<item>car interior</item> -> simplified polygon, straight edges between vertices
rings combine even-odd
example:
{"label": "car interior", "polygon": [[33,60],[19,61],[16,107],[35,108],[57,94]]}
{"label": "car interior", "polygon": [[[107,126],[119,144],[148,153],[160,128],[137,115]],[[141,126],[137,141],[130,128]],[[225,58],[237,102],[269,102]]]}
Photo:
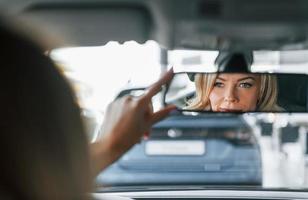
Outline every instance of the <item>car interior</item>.
{"label": "car interior", "polygon": [[[278,77],[278,104],[285,109],[282,113],[267,112],[253,113],[215,113],[191,112],[179,109],[174,111],[164,120],[154,125],[149,136],[133,147],[116,162],[97,176],[94,190],[91,196],[96,199],[233,199],[308,199],[306,163],[308,145],[307,116],[303,115],[308,111],[308,93],[307,72],[298,72],[294,65],[294,72],[282,72],[278,70],[262,70],[257,73],[274,74],[284,74]],[[39,41],[45,32],[65,40],[48,47],[47,53],[59,48],[104,46],[112,40],[122,44],[128,41],[134,41],[141,45],[152,39],[160,45],[160,71],[164,72],[171,67],[167,57],[170,50],[214,51],[225,53],[263,51],[280,52],[278,65],[288,65],[294,61],[289,57],[283,57],[282,52],[296,52],[308,49],[308,1],[304,0],[283,1],[273,0],[106,0],[89,1],[85,0],[59,0],[55,1],[43,0],[0,0],[0,8],[8,19],[11,17],[21,19],[20,23],[42,27],[35,36]],[[91,115],[89,110],[84,109],[82,114],[89,118],[91,136],[90,141],[94,141],[100,129],[103,112],[98,115]],[[215,73],[230,72],[243,72],[256,73],[248,67],[242,67],[237,63],[231,70],[228,65],[216,68]],[[147,87],[125,88],[117,92],[113,100],[129,94],[138,96]],[[186,101],[195,95],[191,92],[172,101],[163,100],[163,96],[169,91],[162,88],[161,105]],[[269,174],[276,174],[279,167],[287,171],[304,172],[296,177],[291,173],[282,178],[269,180]],[[277,162],[268,156],[292,161],[284,165]],[[308,61],[304,54],[298,62],[307,68]],[[300,159],[294,155],[302,155],[302,169],[295,163]],[[272,168],[267,169],[264,162],[272,164]],[[251,64],[255,61],[245,60],[244,64]],[[184,71],[186,75],[199,71]],[[292,183],[283,185],[283,181]],[[275,149],[274,153],[267,149]],[[110,77],[117,77],[111,73]],[[296,150],[289,151],[290,147]],[[109,69],[104,69],[106,74]],[[295,142],[298,146],[294,147]]]}

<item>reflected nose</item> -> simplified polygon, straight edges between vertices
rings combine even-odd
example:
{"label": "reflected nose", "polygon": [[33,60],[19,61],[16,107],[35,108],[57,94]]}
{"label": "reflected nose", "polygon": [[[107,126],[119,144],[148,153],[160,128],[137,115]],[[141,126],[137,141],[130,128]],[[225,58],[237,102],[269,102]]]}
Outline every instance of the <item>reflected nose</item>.
{"label": "reflected nose", "polygon": [[237,101],[236,95],[235,92],[235,88],[231,87],[230,87],[226,89],[224,97],[224,101],[229,102],[233,102]]}

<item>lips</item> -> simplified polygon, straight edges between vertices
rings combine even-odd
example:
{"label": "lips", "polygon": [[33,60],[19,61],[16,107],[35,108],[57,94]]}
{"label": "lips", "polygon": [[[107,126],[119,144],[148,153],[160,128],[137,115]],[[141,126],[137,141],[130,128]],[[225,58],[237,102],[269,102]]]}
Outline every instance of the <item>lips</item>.
{"label": "lips", "polygon": [[237,109],[223,108],[218,108],[218,111],[221,112],[244,112],[240,109]]}

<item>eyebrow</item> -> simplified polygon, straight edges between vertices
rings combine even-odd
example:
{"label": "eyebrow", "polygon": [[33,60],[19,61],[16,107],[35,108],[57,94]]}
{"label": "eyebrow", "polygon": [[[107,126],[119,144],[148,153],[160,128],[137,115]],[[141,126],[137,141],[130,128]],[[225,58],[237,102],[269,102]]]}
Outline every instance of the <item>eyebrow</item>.
{"label": "eyebrow", "polygon": [[248,79],[253,79],[251,80],[255,81],[257,80],[253,77],[245,77],[240,79],[237,81],[242,81]]}
{"label": "eyebrow", "polygon": [[[249,76],[247,77],[241,78],[236,81],[242,81],[248,79],[253,79],[251,80],[255,81],[257,80],[253,77]],[[216,78],[219,79],[223,81],[226,81],[226,79],[219,77]]]}

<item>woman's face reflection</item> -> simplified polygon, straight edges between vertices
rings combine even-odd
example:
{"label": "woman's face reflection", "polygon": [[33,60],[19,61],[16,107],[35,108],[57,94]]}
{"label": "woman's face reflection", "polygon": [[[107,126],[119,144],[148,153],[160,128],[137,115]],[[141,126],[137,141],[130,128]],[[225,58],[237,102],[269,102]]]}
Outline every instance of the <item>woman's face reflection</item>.
{"label": "woman's face reflection", "polygon": [[260,76],[251,74],[242,74],[238,73],[232,74],[228,74],[220,73],[217,77],[214,83],[213,89],[210,93],[209,98],[212,111],[217,112],[238,112],[255,111],[259,94],[260,86]]}

